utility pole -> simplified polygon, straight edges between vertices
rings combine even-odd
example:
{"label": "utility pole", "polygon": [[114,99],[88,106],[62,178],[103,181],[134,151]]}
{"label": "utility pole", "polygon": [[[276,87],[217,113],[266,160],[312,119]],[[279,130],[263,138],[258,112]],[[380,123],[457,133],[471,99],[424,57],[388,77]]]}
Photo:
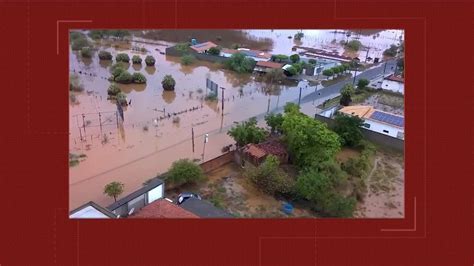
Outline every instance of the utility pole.
{"label": "utility pole", "polygon": [[205,154],[205,150],[206,144],[208,141],[208,136],[210,135],[206,134],[205,133],[204,139],[203,152],[202,156],[202,160],[204,163]]}
{"label": "utility pole", "polygon": [[302,87],[300,86],[298,102],[298,106],[300,106],[301,98],[302,91]]}
{"label": "utility pole", "polygon": [[356,67],[353,80],[352,85],[354,86],[355,85],[356,77],[358,68],[356,65]]}
{"label": "utility pole", "polygon": [[365,62],[367,62],[368,55],[370,50],[370,47],[368,47],[366,55]]}
{"label": "utility pole", "polygon": [[192,126],[192,151],[194,155],[195,150],[194,137],[194,130]]}
{"label": "utility pole", "polygon": [[99,121],[101,134],[102,136],[102,125],[101,118],[101,114],[99,111]]}
{"label": "utility pole", "polygon": [[86,131],[85,126],[86,128],[85,121],[85,116],[86,115],[82,114],[83,125],[84,131],[84,135],[86,135]]}
{"label": "utility pole", "polygon": [[224,92],[225,88],[221,87],[222,93],[222,116],[224,116]]}

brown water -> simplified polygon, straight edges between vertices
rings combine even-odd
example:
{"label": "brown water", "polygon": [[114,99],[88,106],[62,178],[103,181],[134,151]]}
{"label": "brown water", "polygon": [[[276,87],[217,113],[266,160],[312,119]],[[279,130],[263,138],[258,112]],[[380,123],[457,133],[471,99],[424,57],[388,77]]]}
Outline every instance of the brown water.
{"label": "brown water", "polygon": [[[288,101],[293,101],[298,98],[299,90],[298,85],[302,87],[302,97],[314,91],[306,87],[306,82],[278,84],[274,84],[271,94],[263,93],[269,84],[257,80],[253,75],[236,73],[223,69],[217,64],[197,60],[192,66],[181,66],[179,58],[162,55],[155,49],[163,51],[167,46],[139,44],[148,50],[147,54],[131,52],[123,43],[117,49],[110,42],[99,48],[109,50],[114,56],[118,52],[126,52],[131,56],[138,53],[144,60],[146,55],[153,55],[157,61],[155,67],[146,67],[144,62],[140,65],[128,64],[128,72],[141,72],[147,79],[147,84],[118,85],[132,104],[124,108],[124,122],[117,122],[116,105],[107,99],[107,89],[111,83],[107,80],[112,62],[99,61],[96,53],[92,59],[83,59],[75,52],[70,52],[70,73],[78,75],[85,89],[83,93],[75,93],[78,103],[70,104],[69,149],[71,153],[88,155],[86,159],[77,166],[70,168],[69,180],[70,188],[70,209],[91,200],[103,205],[111,204],[112,200],[103,195],[103,188],[108,182],[119,181],[125,184],[125,195],[139,188],[143,182],[159,173],[166,172],[173,161],[182,158],[190,158],[201,159],[204,150],[204,161],[220,155],[223,146],[233,143],[232,139],[226,135],[227,129],[236,121],[242,121],[282,106]],[[259,31],[248,31],[247,36],[253,36],[258,39],[272,38],[272,51],[281,52],[291,48],[286,31]],[[206,77],[225,88],[224,116],[222,112],[221,92],[219,90],[219,102],[208,102],[203,100],[206,93]],[[175,92],[165,92],[161,85],[161,81],[166,74],[171,74],[176,81]],[[310,45],[312,33],[306,33],[302,41],[304,45]],[[195,129],[195,150],[192,152],[191,128]],[[203,136],[209,132],[209,143],[204,147]],[[265,41],[258,47],[250,47],[256,49],[262,49],[269,41]],[[180,117],[179,123],[173,123],[173,117]],[[169,112],[172,118],[166,118]],[[165,109],[166,115],[161,111]]]}

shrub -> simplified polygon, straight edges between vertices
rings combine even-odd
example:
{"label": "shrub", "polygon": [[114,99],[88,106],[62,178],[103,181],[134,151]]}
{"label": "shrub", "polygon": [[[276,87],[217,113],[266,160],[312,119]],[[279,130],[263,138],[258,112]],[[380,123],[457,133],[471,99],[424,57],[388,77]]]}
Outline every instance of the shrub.
{"label": "shrub", "polygon": [[112,54],[110,52],[102,50],[102,51],[99,52],[98,56],[100,60],[112,60]]}
{"label": "shrub", "polygon": [[316,65],[317,61],[314,59],[309,59],[308,62],[313,65]]}
{"label": "shrub", "polygon": [[117,103],[123,106],[126,106],[127,104],[127,99],[126,95],[122,92],[120,92],[116,95],[116,99]]}
{"label": "shrub", "polygon": [[141,57],[137,55],[133,55],[132,59],[132,63],[135,64],[141,64],[142,62],[142,61]]}
{"label": "shrub", "polygon": [[341,92],[340,104],[344,106],[348,106],[352,100],[352,98],[351,98],[354,93],[354,89],[352,85],[352,84],[347,83],[349,84],[345,84],[343,88],[341,89],[340,94]]}
{"label": "shrub", "polygon": [[289,57],[285,55],[279,54],[277,55],[273,55],[271,58],[272,61],[277,62],[283,63],[288,61]]}
{"label": "shrub", "polygon": [[189,183],[194,183],[202,180],[204,177],[203,171],[201,167],[188,159],[181,159],[174,162],[169,170],[166,175],[166,181],[168,181],[175,185],[179,185],[178,186]]}
{"label": "shrub", "polygon": [[272,133],[281,131],[281,126],[283,122],[283,115],[279,113],[280,114],[269,113],[271,114],[269,114],[265,116],[265,120],[267,124],[271,129],[271,131]]}
{"label": "shrub", "polygon": [[117,77],[116,76],[114,80],[119,83],[123,83],[125,84],[133,82],[133,76],[127,71],[123,71]]}
{"label": "shrub", "polygon": [[120,53],[116,55],[116,60],[117,62],[121,62],[128,63],[130,60],[129,56],[127,55],[129,54],[124,53]]}
{"label": "shrub", "polygon": [[145,61],[146,65],[149,66],[154,66],[156,61],[155,62],[155,58],[154,57],[149,55],[150,56],[146,56]]}
{"label": "shrub", "polygon": [[184,65],[189,65],[191,64],[195,61],[195,57],[191,55],[185,55],[181,57],[181,63]]}
{"label": "shrub", "polygon": [[397,46],[392,44],[390,47],[391,48],[386,49],[383,53],[384,57],[385,56],[395,57],[396,56],[398,52],[398,48]]}
{"label": "shrub", "polygon": [[121,90],[116,84],[111,84],[108,89],[107,91],[108,95],[113,96],[115,96],[122,91]]}
{"label": "shrub", "polygon": [[359,51],[359,49],[360,49],[362,45],[360,41],[356,40],[352,40],[350,41],[346,44],[346,46],[347,48],[354,51]]}
{"label": "shrub", "polygon": [[142,84],[147,82],[146,77],[142,74],[138,72],[134,72],[136,73],[133,73],[132,78],[133,82],[135,83]]}
{"label": "shrub", "polygon": [[294,188],[294,181],[287,176],[279,167],[279,161],[277,157],[273,155],[268,155],[265,160],[260,166],[256,167],[249,166],[245,171],[244,174],[245,177],[250,179],[258,188],[268,194],[273,195],[288,195],[292,193]]}
{"label": "shrub", "polygon": [[208,51],[209,54],[214,55],[218,55],[216,56],[220,55],[220,50],[221,52],[220,48],[216,47],[211,47]]}
{"label": "shrub", "polygon": [[360,127],[363,125],[364,121],[360,118],[356,116],[350,116],[338,113],[334,120],[335,123],[334,130],[340,137],[343,146],[344,145],[350,146],[352,147],[358,144],[362,139],[362,133]]}
{"label": "shrub", "polygon": [[166,90],[170,91],[174,90],[175,85],[176,83],[174,79],[171,75],[165,75],[161,83],[164,90]]}
{"label": "shrub", "polygon": [[365,89],[368,84],[370,83],[369,80],[365,79],[359,79],[357,84],[357,88],[360,90]]}
{"label": "shrub", "polygon": [[80,50],[84,47],[89,47],[91,46],[88,40],[84,37],[79,37],[74,40],[71,45],[72,50]]}
{"label": "shrub", "polygon": [[298,54],[294,54],[290,56],[290,58],[291,62],[296,63],[300,61],[300,56]]}
{"label": "shrub", "polygon": [[286,68],[285,72],[286,70],[286,72],[289,76],[293,76],[298,74],[298,71],[296,67],[292,65],[290,67]]}
{"label": "shrub", "polygon": [[322,72],[324,76],[328,77],[328,78],[334,75],[334,73],[332,69],[324,69],[326,70],[322,70],[324,71]]}
{"label": "shrub", "polygon": [[81,50],[81,56],[85,58],[91,58],[92,56],[92,50],[88,47],[82,47]]}

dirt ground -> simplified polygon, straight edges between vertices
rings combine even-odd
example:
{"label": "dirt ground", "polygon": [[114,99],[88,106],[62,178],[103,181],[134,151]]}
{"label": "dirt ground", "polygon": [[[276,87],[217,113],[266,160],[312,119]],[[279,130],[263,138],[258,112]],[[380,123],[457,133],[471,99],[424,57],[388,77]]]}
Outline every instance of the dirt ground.
{"label": "dirt ground", "polygon": [[386,151],[382,151],[378,150],[375,157],[374,166],[367,179],[367,194],[363,202],[359,202],[354,217],[361,218],[404,218],[404,161],[403,154]]}
{"label": "dirt ground", "polygon": [[201,184],[181,187],[178,191],[167,191],[168,198],[175,200],[179,193],[186,191],[197,193],[201,195],[203,199],[210,201],[216,206],[223,209],[237,217],[248,218],[265,218],[308,217],[316,217],[316,214],[302,207],[294,206],[293,214],[289,216],[281,211],[284,200],[280,200],[276,198],[258,190],[250,181],[241,176],[242,169],[235,163],[229,163],[220,168],[213,171],[207,174],[208,179]]}
{"label": "dirt ground", "polygon": [[371,96],[367,99],[365,100],[363,104],[372,106],[376,109],[399,115],[403,115],[404,113],[404,100],[403,96],[398,96],[382,93],[378,93],[376,94]]}

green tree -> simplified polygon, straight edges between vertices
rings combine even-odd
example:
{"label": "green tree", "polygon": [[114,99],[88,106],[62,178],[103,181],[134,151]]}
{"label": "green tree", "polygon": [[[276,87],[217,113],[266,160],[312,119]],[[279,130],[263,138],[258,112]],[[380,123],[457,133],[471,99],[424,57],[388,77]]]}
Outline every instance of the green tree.
{"label": "green tree", "polygon": [[263,141],[266,137],[266,132],[264,129],[257,126],[257,121],[255,117],[250,118],[250,119],[232,127],[227,133],[230,136],[237,142],[237,146],[241,147],[247,144],[252,143],[259,143]]}
{"label": "green tree", "polygon": [[88,47],[82,47],[81,50],[81,56],[84,58],[91,58],[92,56],[92,50]]}
{"label": "green tree", "polygon": [[271,133],[280,132],[283,121],[283,115],[280,113],[277,114],[271,113],[265,116],[265,120],[267,124],[271,129]]}
{"label": "green tree", "polygon": [[124,184],[116,181],[115,181],[108,184],[104,187],[104,194],[105,194],[110,197],[113,197],[115,202],[117,201],[117,197],[121,195],[123,193],[124,189]]}
{"label": "green tree", "polygon": [[99,52],[98,55],[99,59],[102,60],[112,60],[112,54],[110,52],[103,50]]}
{"label": "green tree", "polygon": [[362,139],[361,127],[365,121],[360,118],[356,116],[350,116],[338,113],[333,121],[335,121],[334,130],[340,137],[342,145],[353,146],[357,145]]}
{"label": "green tree", "polygon": [[398,47],[395,45],[393,44],[389,47],[391,48],[386,49],[383,53],[384,56],[393,57],[395,57],[397,55],[398,51]]}
{"label": "green tree", "polygon": [[316,65],[317,61],[314,59],[310,59],[308,60],[309,64],[314,65]]}
{"label": "green tree", "polygon": [[336,66],[337,67],[332,67],[331,69],[335,76],[336,76],[340,75],[338,74],[341,73],[340,69]]}
{"label": "green tree", "polygon": [[195,61],[195,57],[191,55],[187,54],[181,57],[181,64],[185,65],[189,65],[193,63]]}
{"label": "green tree", "polygon": [[74,50],[80,50],[84,47],[90,47],[91,45],[85,36],[86,35],[80,34],[78,34],[72,42],[71,45],[71,49]]}
{"label": "green tree", "polygon": [[121,92],[120,92],[116,95],[115,99],[119,105],[126,106],[127,104],[127,97],[125,93]]}
{"label": "green tree", "polygon": [[146,56],[145,61],[146,65],[149,66],[154,66],[156,61],[155,62],[155,58],[154,57],[149,55],[150,56]]}
{"label": "green tree", "polygon": [[175,46],[175,49],[182,54],[188,53],[189,49],[190,44],[188,43],[180,43]]}
{"label": "green tree", "polygon": [[290,112],[285,112],[282,128],[284,138],[293,161],[298,166],[303,167],[315,164],[334,158],[335,154],[340,150],[340,141],[338,135],[327,128],[326,124],[325,124],[299,112],[292,111]]}
{"label": "green tree", "polygon": [[289,102],[285,104],[284,109],[284,113],[287,114],[294,113],[299,114],[300,112],[300,106],[297,105],[297,104],[290,102]]}
{"label": "green tree", "polygon": [[171,91],[173,91],[176,83],[174,79],[171,75],[165,75],[161,83],[164,90]]}
{"label": "green tree", "polygon": [[178,186],[189,183],[195,183],[203,180],[205,176],[201,167],[192,161],[188,159],[181,159],[173,163],[166,175],[166,181]]}
{"label": "green tree", "polygon": [[324,76],[326,76],[328,78],[334,75],[334,73],[332,69],[324,69],[326,70],[322,70],[324,71],[322,72]]}
{"label": "green tree", "polygon": [[70,91],[81,92],[84,90],[84,86],[83,85],[80,81],[79,76],[76,74],[71,74],[69,80],[69,87]]}
{"label": "green tree", "polygon": [[254,67],[256,63],[254,59],[247,57],[244,55],[240,53],[234,53],[230,58],[230,59],[225,62],[225,65],[230,69],[239,73],[248,73],[252,72]]}
{"label": "green tree", "polygon": [[281,82],[286,79],[285,78],[284,71],[281,69],[271,69],[271,70],[267,72],[265,76],[264,76],[266,81],[269,82],[273,83],[277,82]]}
{"label": "green tree", "polygon": [[356,40],[352,40],[350,41],[346,44],[346,46],[347,48],[354,51],[359,51],[359,49],[360,49],[362,45],[360,41]]}
{"label": "green tree", "polygon": [[122,73],[126,71],[122,63],[117,63],[113,65],[112,65],[110,69],[111,75],[112,73],[113,79],[114,79],[120,75]]}
{"label": "green tree", "polygon": [[145,76],[139,72],[135,72],[134,74],[133,72],[132,79],[134,83],[136,83],[141,84],[146,83],[147,80]]}
{"label": "green tree", "polygon": [[120,53],[116,55],[116,60],[117,62],[121,62],[128,63],[130,60],[129,56],[127,55],[129,54],[124,53]]}
{"label": "green tree", "polygon": [[300,40],[304,37],[304,33],[302,32],[298,32],[294,35],[294,39],[296,40]]}
{"label": "green tree", "polygon": [[344,63],[343,65],[342,63],[342,66],[345,72],[346,72],[350,69],[350,65],[348,63]]}
{"label": "green tree", "polygon": [[365,79],[359,79],[357,85],[357,89],[361,90],[366,88],[366,86],[370,83],[369,80]]}
{"label": "green tree", "polygon": [[142,61],[141,57],[137,55],[133,55],[132,59],[132,63],[135,64],[141,64],[142,62]]}
{"label": "green tree", "polygon": [[300,61],[300,56],[298,54],[294,54],[290,56],[290,59],[292,63],[296,63]]}
{"label": "green tree", "polygon": [[294,66],[293,65],[289,66],[287,69],[286,67],[286,72],[287,72],[289,76],[293,76],[298,74],[298,69]]}
{"label": "green tree", "polygon": [[289,57],[286,55],[280,54],[276,54],[278,55],[272,55],[271,60],[275,62],[283,63],[288,61]]}
{"label": "green tree", "polygon": [[208,51],[209,54],[218,56],[218,54],[219,56],[221,51],[219,47],[211,47]]}
{"label": "green tree", "polygon": [[354,89],[352,85],[352,84],[347,83],[349,84],[345,84],[343,88],[341,89],[340,94],[341,92],[340,104],[344,106],[348,106],[352,100],[352,98],[351,98],[354,93]]}

